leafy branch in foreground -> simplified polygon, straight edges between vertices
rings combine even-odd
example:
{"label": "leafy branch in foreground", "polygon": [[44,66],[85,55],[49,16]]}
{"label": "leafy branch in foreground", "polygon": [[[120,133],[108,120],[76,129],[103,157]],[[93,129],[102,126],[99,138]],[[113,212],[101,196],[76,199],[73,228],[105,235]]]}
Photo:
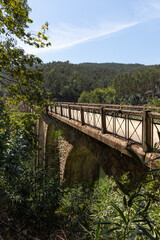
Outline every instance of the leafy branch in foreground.
{"label": "leafy branch in foreground", "polygon": [[[145,239],[158,240],[160,237],[159,220],[158,222],[152,209],[159,210],[159,205],[157,209],[155,207],[159,201],[159,184],[158,184],[160,169],[152,170],[146,169],[139,177],[138,179],[130,179],[129,175],[123,175],[123,177],[117,181],[116,181],[123,196],[123,201],[121,205],[111,201],[111,205],[115,212],[115,216],[112,221],[102,222],[97,222],[98,225],[107,225],[108,230],[104,232],[104,235],[107,236],[107,239],[113,238],[113,236],[118,237],[118,239],[125,239],[129,240],[136,239]],[[136,153],[128,149],[132,157],[140,164],[145,165],[146,153],[142,161]],[[155,158],[157,159],[152,159],[152,161],[159,159],[160,158]]]}
{"label": "leafy branch in foreground", "polygon": [[31,105],[40,103],[41,104],[43,103],[43,99],[46,97],[41,85],[43,84],[43,80],[42,73],[37,67],[43,62],[38,58],[33,55],[26,54],[24,50],[17,45],[17,40],[29,45],[34,46],[38,48],[49,46],[48,38],[45,34],[48,29],[48,23],[42,26],[42,31],[40,31],[35,35],[31,33],[26,31],[26,30],[33,21],[29,17],[29,13],[31,9],[29,7],[26,0],[21,1],[13,0],[0,0],[0,34],[1,38],[0,43],[0,84],[4,86],[11,95],[18,100],[22,100],[26,102],[30,102]]}
{"label": "leafy branch in foreground", "polygon": [[[61,195],[59,184],[57,184],[56,177],[53,178],[52,170],[46,172],[43,166],[40,166],[35,172],[34,165],[37,159],[37,152],[38,148],[37,143],[38,140],[34,130],[37,120],[37,115],[30,113],[21,113],[13,109],[7,108],[1,100],[0,102],[0,177],[0,235],[5,239],[34,239],[34,237],[28,238],[32,234],[40,235],[40,239],[48,239],[49,232],[54,231],[57,223],[55,212],[59,205],[59,199]],[[16,237],[12,238],[14,234]]]}

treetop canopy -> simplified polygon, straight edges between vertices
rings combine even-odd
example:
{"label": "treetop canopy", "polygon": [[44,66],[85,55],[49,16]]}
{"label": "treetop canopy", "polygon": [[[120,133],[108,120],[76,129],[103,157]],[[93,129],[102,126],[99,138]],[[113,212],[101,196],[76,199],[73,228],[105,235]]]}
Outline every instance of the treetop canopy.
{"label": "treetop canopy", "polygon": [[39,32],[35,35],[28,31],[29,27],[33,20],[29,18],[29,13],[31,9],[29,7],[26,0],[0,0],[0,84],[4,86],[11,95],[18,100],[22,100],[27,102],[31,104],[42,104],[44,96],[44,92],[40,86],[43,82],[42,72],[37,67],[42,63],[41,59],[37,58],[32,54],[30,55],[25,53],[23,49],[17,45],[17,40],[19,40],[26,44],[34,46],[38,48],[49,46],[48,38],[45,34],[48,29],[48,23],[44,24]]}

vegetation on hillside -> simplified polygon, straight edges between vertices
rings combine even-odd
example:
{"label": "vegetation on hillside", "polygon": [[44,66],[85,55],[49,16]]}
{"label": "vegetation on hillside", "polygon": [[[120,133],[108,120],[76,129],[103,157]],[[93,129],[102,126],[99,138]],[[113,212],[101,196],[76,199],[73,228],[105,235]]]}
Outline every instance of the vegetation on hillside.
{"label": "vegetation on hillside", "polygon": [[[159,92],[160,88],[160,66],[146,66],[138,64],[120,64],[114,63],[94,64],[90,63],[78,64],[71,64],[68,62],[51,62],[53,63],[44,64],[42,68],[45,80],[45,89],[51,93],[51,98],[55,98],[59,101],[85,102],[108,103],[115,103],[136,104],[138,105],[147,103],[148,99],[155,95]],[[114,89],[115,92],[114,97],[105,97],[106,95],[103,91],[108,91],[108,87]],[[103,95],[102,98],[98,96]]]}
{"label": "vegetation on hillside", "polygon": [[104,104],[106,103],[111,104],[115,102],[116,102],[116,91],[113,87],[109,86],[109,87],[101,89],[99,88],[94,89],[94,90],[89,92],[83,91],[78,100],[78,102],[83,103],[104,103]]}
{"label": "vegetation on hillside", "polygon": [[139,71],[137,71],[134,73],[127,73],[119,74],[113,79],[112,84],[116,91],[118,97],[120,98],[124,97],[128,97],[132,95],[133,94],[147,94],[147,91],[151,91],[153,93],[159,92],[160,90],[160,67],[153,67],[151,68]]}
{"label": "vegetation on hillside", "polygon": [[59,101],[70,101],[77,102],[80,95],[83,91],[87,92],[92,91],[97,88],[102,89],[112,85],[112,81],[118,73],[129,72],[134,72],[137,70],[147,68],[143,65],[133,64],[113,64],[115,63],[97,64],[86,63],[82,64],[71,64],[68,62],[53,62],[46,64],[42,65],[42,68],[45,80],[45,89],[51,93],[51,98],[55,98]]}

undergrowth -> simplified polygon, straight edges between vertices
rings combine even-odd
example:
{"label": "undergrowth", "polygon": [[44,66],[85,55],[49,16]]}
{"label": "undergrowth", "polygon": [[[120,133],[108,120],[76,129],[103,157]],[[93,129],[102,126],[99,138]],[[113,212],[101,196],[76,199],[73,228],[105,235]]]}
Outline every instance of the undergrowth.
{"label": "undergrowth", "polygon": [[45,169],[43,165],[35,170],[36,155],[34,150],[38,151],[37,142],[37,137],[34,132],[34,128],[36,120],[34,114],[18,114],[7,110],[2,102],[0,102],[0,182],[0,238],[6,240],[34,239],[47,240],[118,240],[122,239],[125,240],[145,240],[147,239],[156,240],[160,239],[160,186],[159,181],[160,177],[159,170],[146,172],[141,181],[136,181],[126,174],[116,182],[113,178],[105,178],[98,181],[90,189],[86,183],[86,186],[76,185],[71,188],[66,188],[64,183],[60,187],[58,176],[53,175],[53,169]]}

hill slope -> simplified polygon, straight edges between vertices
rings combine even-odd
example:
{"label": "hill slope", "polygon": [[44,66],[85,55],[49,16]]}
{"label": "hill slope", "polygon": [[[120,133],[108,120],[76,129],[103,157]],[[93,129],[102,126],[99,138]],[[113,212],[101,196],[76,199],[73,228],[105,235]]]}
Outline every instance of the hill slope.
{"label": "hill slope", "polygon": [[101,63],[103,64],[92,63],[72,64],[68,62],[54,62],[43,65],[42,68],[44,73],[45,81],[45,87],[47,91],[51,92],[52,98],[56,98],[60,101],[72,101],[77,102],[80,95],[83,91],[90,91],[96,88],[106,88],[111,85],[113,80],[117,74],[128,73],[133,73],[137,71],[147,69],[148,66],[137,64],[130,64],[108,63]]}

